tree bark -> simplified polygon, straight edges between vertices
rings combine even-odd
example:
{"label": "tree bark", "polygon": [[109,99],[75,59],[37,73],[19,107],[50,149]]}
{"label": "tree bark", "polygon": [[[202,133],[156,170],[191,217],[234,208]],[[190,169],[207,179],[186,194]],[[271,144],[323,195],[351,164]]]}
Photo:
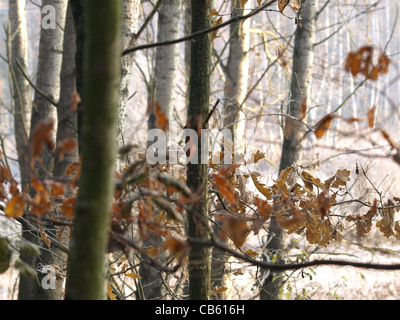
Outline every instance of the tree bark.
{"label": "tree bark", "polygon": [[[169,122],[172,118],[175,96],[176,78],[178,70],[179,45],[172,45],[170,46],[161,46],[156,49],[155,67],[154,74],[154,86],[149,88],[148,99],[150,112],[148,122],[148,130],[157,128],[154,110],[155,105],[158,105],[164,113]],[[162,2],[158,12],[157,42],[169,40],[178,38],[179,32],[179,25],[181,14],[181,0],[169,0]],[[162,296],[162,282],[160,278],[159,271],[153,267],[146,264],[141,264],[140,269],[141,280],[143,287],[143,292],[146,299],[155,299]],[[148,238],[144,241],[144,245],[148,247],[160,242],[160,238],[153,236],[150,231]],[[152,145],[153,141],[148,141],[148,145]],[[164,133],[168,134],[168,131]]]}
{"label": "tree bark", "polygon": [[[172,115],[173,109],[175,84],[178,69],[179,45],[172,45],[158,47],[156,52],[155,73],[155,91],[153,105],[158,104],[168,119],[172,121]],[[162,2],[159,10],[157,42],[160,42],[177,38],[179,34],[179,25],[181,14],[181,0],[170,0]],[[148,129],[152,129],[156,128],[155,121],[155,117],[153,112],[151,112],[148,125]]]}
{"label": "tree bark", "polygon": [[[75,141],[77,146],[78,139],[77,124],[77,115],[75,111],[70,109],[72,102],[72,96],[76,91],[76,65],[75,61],[76,49],[76,39],[74,21],[72,14],[71,5],[69,5],[64,36],[63,60],[61,72],[61,86],[60,97],[57,109],[58,126],[57,135],[57,142],[61,142],[67,139],[71,139]],[[62,159],[56,157],[56,160],[54,164],[53,176],[57,179],[61,180],[65,179],[65,170],[68,165],[79,160],[78,148],[74,148],[64,153]]]}
{"label": "tree bark", "polygon": [[85,52],[84,95],[85,99],[82,145],[82,167],[78,195],[76,203],[66,290],[66,299],[73,300],[99,300],[105,298],[105,254],[108,242],[108,232],[111,204],[114,188],[114,172],[116,157],[116,149],[119,99],[121,72],[121,29],[122,7],[121,1],[97,0],[87,0],[85,21],[87,26],[87,34]]}
{"label": "tree bark", "polygon": [[[293,62],[290,95],[290,101],[288,107],[287,114],[293,118],[285,118],[284,138],[279,171],[280,172],[298,162],[301,155],[303,139],[305,128],[300,122],[293,119],[294,118],[301,120],[305,114],[304,106],[308,107],[308,103],[310,96],[310,84],[312,73],[314,54],[318,0],[315,0],[311,3],[303,1],[304,10],[302,15],[302,19],[298,21],[298,25],[295,34],[295,40],[293,56]],[[276,273],[270,273],[264,281],[260,294],[260,299],[265,300],[270,300],[277,299],[281,288],[283,284],[283,276]],[[275,218],[271,216],[269,230],[272,237],[271,241],[267,244],[267,250],[272,254],[276,253],[279,255],[284,248],[284,236],[282,230],[277,223]]]}
{"label": "tree bark", "polygon": [[[120,90],[119,123],[118,146],[121,147],[125,145],[124,137],[127,114],[127,106],[128,100],[132,93],[129,88],[132,77],[132,71],[134,60],[134,55],[132,54],[123,56],[121,64],[122,68]],[[132,40],[138,31],[140,0],[123,0],[122,19],[122,50],[128,48],[132,42]]]}
{"label": "tree bark", "polygon": [[[248,19],[243,21],[230,24],[230,31],[229,54],[225,72],[226,78],[225,88],[224,90],[225,102],[223,112],[224,127],[229,128],[232,133],[232,137],[235,137],[234,144],[235,148],[235,152],[244,152],[243,147],[245,123],[245,118],[243,110],[243,104],[247,93],[248,81],[249,57],[250,35],[250,20]],[[244,8],[240,7],[239,1],[235,0],[231,0],[232,4],[232,18],[243,15],[243,9],[248,9],[250,8],[251,1],[247,2]]]}
{"label": "tree bark", "polygon": [[80,0],[71,0],[69,1],[71,8],[72,14],[74,22],[75,30],[76,51],[75,56],[76,78],[76,88],[77,92],[80,96],[81,101],[78,105],[77,116],[78,140],[78,145],[79,153],[81,150],[81,145],[80,141],[82,134],[83,112],[84,95],[83,88],[83,77],[84,69],[83,71],[84,61],[85,35],[85,20],[84,16],[85,6],[85,2]]}
{"label": "tree bark", "polygon": [[[55,8],[56,18],[55,29],[47,29],[42,26],[40,34],[39,54],[37,72],[36,87],[49,98],[54,101],[58,101],[60,93],[60,74],[62,61],[64,30],[67,7],[67,3],[63,1],[53,0],[43,0],[42,7],[49,5]],[[18,300],[56,300],[61,298],[63,281],[56,281],[56,289],[45,289],[41,286],[41,282],[46,273],[41,272],[40,266],[53,265],[59,263],[58,256],[59,251],[54,249],[52,245],[50,248],[40,240],[41,238],[37,231],[27,228],[25,224],[22,229],[23,238],[28,241],[39,244],[42,248],[40,257],[23,254],[21,254],[21,258],[39,272],[37,272],[38,279],[32,278],[20,277]],[[34,100],[30,122],[30,140],[32,141],[33,132],[40,121],[54,121],[55,127],[53,134],[54,146],[56,138],[57,116],[55,107],[45,98],[36,91]],[[34,174],[41,180],[50,177],[53,169],[54,160],[50,150],[45,149],[41,157],[41,163],[36,162]],[[42,11],[42,17],[43,21],[47,18],[48,12]],[[32,225],[36,227],[36,222],[32,221]]]}
{"label": "tree bark", "polygon": [[[37,72],[36,87],[43,93],[52,100],[56,102],[59,100],[60,90],[60,75],[62,63],[64,32],[67,8],[67,2],[59,0],[43,0],[42,7],[51,6],[55,8],[56,18],[56,25],[55,29],[47,29],[42,26],[40,34],[39,54]],[[31,134],[35,129],[37,124],[41,121],[45,120],[54,121],[55,125],[53,132],[53,140],[56,141],[57,119],[57,114],[56,107],[40,94],[37,91],[35,94],[31,120]],[[43,155],[41,165],[36,167],[40,177],[47,177],[52,170],[52,158],[51,153],[46,150]],[[46,19],[48,13],[44,11],[42,14],[42,19]]]}
{"label": "tree bark", "polygon": [[[245,119],[243,111],[243,103],[246,96],[248,84],[249,55],[250,35],[250,20],[246,20],[241,22],[233,23],[230,26],[229,50],[228,61],[225,70],[225,75],[226,81],[224,90],[225,102],[222,114],[224,128],[228,128],[231,132],[231,136],[235,140],[231,141],[234,152],[244,153],[244,147],[243,143],[244,139]],[[225,252],[219,249],[213,249],[212,278],[212,286],[226,287],[227,283],[227,278],[225,270],[225,265],[229,255]],[[232,18],[243,15],[243,10],[250,8],[251,2],[247,2],[242,9],[238,0],[231,0],[232,11]],[[224,291],[219,294],[219,299],[226,299],[228,291]],[[215,232],[220,232],[216,228]]]}
{"label": "tree bark", "polygon": [[9,0],[9,41],[8,46],[9,62],[13,93],[14,117],[14,122],[15,138],[19,165],[22,188],[26,190],[29,182],[28,167],[29,162],[28,155],[28,146],[30,127],[30,118],[32,106],[32,100],[30,92],[30,86],[28,81],[18,67],[18,63],[27,74],[28,66],[28,36],[26,14],[26,0]]}
{"label": "tree bark", "polygon": [[[191,50],[189,93],[188,120],[188,127],[196,131],[198,135],[198,142],[196,146],[197,155],[190,155],[192,160],[197,159],[197,164],[188,162],[187,169],[187,183],[193,192],[201,191],[201,193],[192,210],[188,212],[188,236],[195,238],[208,238],[208,220],[209,216],[208,207],[208,177],[207,172],[208,164],[201,164],[201,154],[209,150],[202,150],[201,132],[203,122],[209,111],[211,59],[211,43],[210,34],[206,34],[198,37],[192,41]],[[188,265],[189,273],[189,300],[206,300],[210,298],[210,250],[205,247],[192,247],[189,252],[189,261]],[[192,0],[192,33],[205,29],[210,28],[211,22],[211,0]]]}

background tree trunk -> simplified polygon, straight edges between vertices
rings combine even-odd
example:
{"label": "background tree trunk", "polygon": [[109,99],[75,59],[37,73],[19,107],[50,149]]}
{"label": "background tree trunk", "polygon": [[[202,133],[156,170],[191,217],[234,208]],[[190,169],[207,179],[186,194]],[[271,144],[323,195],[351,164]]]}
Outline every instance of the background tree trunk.
{"label": "background tree trunk", "polygon": [[[156,119],[154,113],[154,106],[158,104],[168,120],[172,120],[175,98],[176,78],[178,70],[179,45],[173,45],[169,46],[161,46],[156,49],[155,67],[154,74],[154,84],[149,93],[149,106],[151,110],[148,121],[148,130],[156,128]],[[162,1],[158,14],[157,42],[175,39],[179,37],[179,24],[181,16],[181,0]],[[143,292],[146,299],[154,299],[162,296],[162,283],[159,272],[155,268],[144,263],[140,267],[141,280],[143,287]],[[148,247],[160,242],[162,240],[149,234],[149,237],[144,241],[144,245]]]}
{"label": "background tree trunk", "polygon": [[81,101],[78,105],[77,117],[78,137],[78,148],[80,153],[81,144],[80,141],[82,135],[83,111],[84,96],[83,87],[83,74],[85,38],[85,19],[84,15],[85,7],[85,2],[80,0],[70,0],[69,2],[70,4],[74,22],[75,30],[76,51],[75,55],[76,81],[76,89],[78,94],[80,95]]}
{"label": "background tree trunk", "polygon": [[[169,120],[172,120],[172,116],[174,104],[174,93],[176,85],[176,79],[178,68],[179,46],[176,45],[158,47],[156,52],[155,73],[155,89],[153,105],[158,104],[161,108]],[[171,0],[169,1],[163,1],[159,9],[157,42],[175,39],[179,34],[179,24],[181,16],[181,0]],[[152,129],[155,128],[155,117],[153,111],[149,118],[148,129]]]}
{"label": "background tree trunk", "polygon": [[9,28],[9,64],[13,91],[14,121],[15,139],[19,164],[21,184],[25,191],[29,182],[28,167],[29,162],[28,155],[28,146],[30,127],[30,118],[32,106],[32,101],[29,83],[18,67],[18,63],[27,74],[28,66],[28,36],[26,14],[26,0],[9,0],[9,19],[10,23]]}
{"label": "background tree trunk", "polygon": [[[60,74],[62,62],[64,31],[67,7],[67,3],[63,1],[51,0],[44,0],[41,7],[49,5],[55,8],[56,18],[56,29],[49,29],[41,28],[39,50],[39,57],[37,69],[37,73],[36,88],[54,101],[58,101],[60,93]],[[44,266],[49,265],[57,264],[58,260],[56,262],[58,251],[51,244],[50,248],[42,242],[37,230],[33,230],[24,225],[22,234],[25,239],[31,242],[39,244],[42,248],[40,257],[23,254],[21,254],[21,258],[37,270],[38,279],[32,278],[20,277],[18,300],[33,300],[60,299],[62,292],[62,281],[56,281],[56,289],[48,290],[43,289],[40,284],[43,277],[47,274],[40,272],[40,265]],[[56,108],[45,98],[36,91],[33,104],[30,129],[30,140],[32,140],[33,133],[37,125],[41,121],[53,121],[55,128],[53,132],[54,146],[56,139],[57,117]],[[50,177],[53,169],[54,161],[53,157],[47,148],[41,156],[42,163],[36,163],[35,169],[35,173],[40,180]],[[47,17],[48,12],[44,11],[42,15],[43,18]],[[32,226],[37,225],[32,220]]]}
{"label": "background tree trunk", "polygon": [[85,20],[87,25],[84,84],[85,98],[84,110],[85,114],[83,126],[82,149],[83,153],[81,174],[72,235],[66,291],[66,299],[96,300],[105,299],[105,254],[108,242],[108,232],[111,204],[114,188],[114,172],[116,157],[116,149],[118,114],[121,72],[121,29],[122,5],[121,1],[97,0],[88,0],[86,4],[87,8]]}
{"label": "background tree trunk", "polygon": [[[127,108],[128,99],[132,94],[129,87],[132,75],[132,69],[134,61],[134,54],[124,55],[121,62],[122,68],[120,90],[119,122],[118,146],[121,147],[125,144],[124,138]],[[138,30],[140,4],[140,0],[123,0],[122,19],[122,48],[125,49],[129,47]]]}
{"label": "background tree trunk", "polygon": [[[233,149],[229,148],[235,152],[244,153],[243,145],[245,128],[245,119],[243,111],[243,103],[246,96],[248,84],[249,54],[248,54],[250,42],[250,20],[246,20],[241,22],[230,24],[229,50],[228,61],[225,67],[225,75],[226,81],[224,91],[225,102],[222,114],[223,118],[223,127],[229,129],[234,140],[227,143],[232,143]],[[212,258],[213,256],[212,269],[212,287],[218,286],[222,287],[226,287],[227,276],[225,270],[225,265],[229,255],[224,251],[217,249],[213,249]],[[241,7],[240,1],[235,0],[231,0],[232,11],[232,18],[238,16],[242,16],[244,9],[249,9],[251,5],[250,1],[247,2],[244,8]],[[226,299],[227,295],[227,290],[219,293],[219,299]],[[217,234],[220,230],[216,227],[215,231]]]}
{"label": "background tree trunk", "polygon": [[[245,118],[243,110],[243,103],[247,93],[248,83],[249,57],[250,35],[250,20],[248,19],[243,21],[231,24],[230,30],[229,54],[225,72],[226,80],[224,91],[225,102],[223,112],[223,119],[224,127],[229,128],[232,133],[232,137],[237,137],[234,142],[235,146],[235,152],[244,152],[243,147],[245,123]],[[232,18],[238,16],[242,16],[244,9],[249,9],[252,3],[248,1],[243,10],[238,0],[231,0],[232,6]]]}
{"label": "background tree trunk", "polygon": [[[308,106],[308,102],[310,98],[310,84],[312,73],[314,54],[314,44],[315,40],[318,0],[315,0],[311,3],[303,1],[304,10],[302,15],[302,19],[298,21],[295,37],[290,95],[290,99],[287,114],[300,120],[304,119],[305,113],[304,106]],[[298,121],[287,117],[285,120],[284,139],[279,170],[280,172],[298,162],[301,155],[303,138],[305,131],[305,127]],[[265,300],[270,300],[277,299],[283,283],[283,276],[276,273],[270,273],[264,281],[260,294],[260,299]],[[267,246],[267,249],[272,256],[276,252],[278,256],[284,247],[283,232],[277,223],[275,218],[272,215],[269,230],[272,237]]]}
{"label": "background tree trunk", "polygon": [[[210,34],[206,34],[198,37],[192,41],[191,51],[189,93],[188,120],[188,127],[194,130],[198,133],[198,141],[196,148],[198,164],[189,163],[187,167],[187,183],[190,189],[194,192],[200,191],[201,193],[198,201],[194,204],[193,209],[188,214],[188,236],[195,238],[208,238],[208,221],[209,217],[208,206],[208,177],[207,172],[208,164],[201,164],[201,153],[206,151],[208,156],[208,150],[202,150],[201,132],[203,122],[209,111],[211,59],[211,47]],[[209,248],[203,247],[192,247],[189,252],[189,300],[206,300],[210,298],[210,252]],[[192,0],[192,33],[209,28],[211,23],[211,0]],[[195,159],[195,154],[190,156]]]}

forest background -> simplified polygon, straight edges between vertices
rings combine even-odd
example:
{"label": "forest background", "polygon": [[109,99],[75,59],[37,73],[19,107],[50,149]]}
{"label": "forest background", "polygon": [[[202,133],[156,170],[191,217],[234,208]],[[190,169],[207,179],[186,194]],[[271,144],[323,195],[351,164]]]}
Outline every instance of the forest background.
{"label": "forest background", "polygon": [[[397,3],[392,1],[296,1],[273,3],[257,1],[207,1],[208,27],[219,26],[232,18],[239,17],[226,26],[206,34],[210,46],[210,84],[205,123],[217,133],[226,127],[239,136],[244,129],[250,134],[234,141],[236,149],[245,153],[246,163],[239,168],[243,174],[238,175],[235,167],[210,164],[207,169],[207,223],[211,238],[189,237],[186,214],[191,212],[201,189],[193,189],[186,177],[186,166],[163,164],[148,167],[143,160],[149,145],[148,130],[174,123],[181,130],[190,123],[190,68],[190,44],[201,40],[178,41],[176,45],[157,46],[145,45],[190,36],[192,13],[189,2],[164,1],[124,1],[122,47],[135,49],[122,57],[122,80],[120,84],[118,136],[114,143],[120,150],[115,184],[118,189],[113,198],[111,232],[117,234],[109,244],[107,280],[104,289],[110,299],[185,299],[191,296],[188,269],[193,248],[210,248],[213,252],[205,252],[211,270],[209,287],[205,286],[205,297],[216,299],[399,299],[400,291],[398,272],[378,269],[397,268],[400,232],[397,214],[399,203],[397,127],[399,119],[399,70],[400,38]],[[70,241],[69,229],[72,225],[80,167],[77,146],[80,97],[74,93],[82,85],[78,76],[71,82],[80,68],[73,63],[79,53],[79,38],[67,38],[80,28],[77,9],[72,13],[62,1],[42,1],[57,8],[57,31],[47,38],[43,36],[43,13],[39,3],[27,1],[26,74],[12,61],[13,39],[10,4],[24,1],[0,1],[0,12],[4,41],[0,43],[1,101],[2,190],[1,240],[12,253],[12,258],[2,258],[8,266],[0,276],[1,299],[52,299],[64,297]],[[58,117],[58,133],[64,138],[50,137],[56,131],[46,122],[36,122],[43,125],[37,140],[31,135],[32,158],[39,161],[34,175],[27,175],[31,188],[22,199],[24,178],[18,147],[18,117],[14,78],[17,73],[27,80],[33,106],[49,105],[39,118]],[[280,272],[268,272],[262,264],[288,265],[312,262],[310,267],[296,266]],[[57,283],[57,290],[38,290],[34,288],[45,276],[48,281]],[[53,138],[57,143],[56,159],[40,149],[45,143],[48,148]],[[54,56],[40,56],[41,41],[46,41]],[[295,31],[304,27],[312,38]],[[224,151],[216,142],[213,155]],[[50,273],[42,272],[39,266],[51,266]],[[25,298],[20,292],[24,285],[28,289]],[[296,37],[302,44],[313,43],[303,48],[296,43]],[[306,68],[303,82],[301,74],[300,65]],[[285,159],[293,151],[295,161]],[[263,10],[243,19],[263,6]],[[72,44],[78,39],[78,52]],[[51,279],[53,270],[57,270],[57,277]],[[103,132],[95,133],[101,140]],[[300,60],[302,50],[306,60]],[[68,25],[69,18],[76,26]],[[50,105],[58,105],[56,112]]]}

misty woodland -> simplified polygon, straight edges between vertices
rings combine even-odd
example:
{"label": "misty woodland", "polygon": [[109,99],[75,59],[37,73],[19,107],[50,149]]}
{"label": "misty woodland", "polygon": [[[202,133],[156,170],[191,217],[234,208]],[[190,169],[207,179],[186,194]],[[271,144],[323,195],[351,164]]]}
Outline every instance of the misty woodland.
{"label": "misty woodland", "polygon": [[[400,2],[387,0],[4,0],[0,4],[1,36],[0,49],[0,300],[163,300],[154,314],[188,317],[196,311],[185,306],[169,307],[164,300],[263,300],[400,299],[400,142],[397,134],[400,123]],[[218,313],[244,314],[244,307],[220,305]],[[203,304],[197,311],[204,315],[217,310]]]}

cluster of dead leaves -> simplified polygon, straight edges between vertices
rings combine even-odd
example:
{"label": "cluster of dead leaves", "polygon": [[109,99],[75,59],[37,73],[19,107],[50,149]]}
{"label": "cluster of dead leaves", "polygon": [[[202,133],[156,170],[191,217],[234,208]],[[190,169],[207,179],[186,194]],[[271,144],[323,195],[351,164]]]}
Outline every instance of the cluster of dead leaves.
{"label": "cluster of dead leaves", "polygon": [[[340,230],[341,226],[331,222],[331,208],[336,202],[338,192],[344,189],[350,180],[350,171],[346,169],[339,170],[331,177],[323,181],[313,176],[304,167],[291,167],[282,171],[272,186],[267,186],[260,181],[260,174],[252,172],[244,178],[252,181],[261,196],[255,196],[252,203],[253,209],[250,214],[236,211],[234,207],[229,207],[232,211],[217,216],[217,220],[222,222],[223,230],[220,234],[227,235],[237,246],[242,246],[250,233],[258,234],[261,229],[274,217],[279,225],[289,233],[305,234],[309,243],[325,246],[332,241],[337,241],[341,239]],[[238,192],[237,187],[226,177],[220,173],[213,175],[218,178],[213,185],[221,194],[226,202],[225,207],[230,203],[226,199],[234,200],[234,194]]]}
{"label": "cluster of dead leaves", "polygon": [[74,210],[74,198],[67,197],[68,192],[77,187],[77,181],[79,177],[80,169],[80,162],[71,164],[66,168],[65,175],[70,177],[67,182],[60,182],[53,179],[45,179],[42,181],[35,173],[34,167],[35,163],[41,166],[41,156],[43,155],[45,146],[57,155],[57,160],[62,161],[66,153],[76,148],[76,142],[72,139],[67,139],[60,141],[56,147],[53,138],[54,122],[50,120],[39,121],[33,132],[33,136],[31,142],[31,170],[30,184],[31,188],[30,192],[21,190],[17,182],[6,167],[0,165],[0,199],[6,203],[5,214],[11,218],[20,218],[27,212],[39,216],[50,215],[57,211],[66,217],[72,217]]}
{"label": "cluster of dead leaves", "polygon": [[354,52],[349,52],[345,64],[345,70],[351,73],[353,77],[357,76],[359,74],[363,75],[367,79],[375,81],[379,78],[379,75],[388,73],[389,70],[390,60],[384,53],[379,54],[378,58],[376,63],[374,63],[374,47],[368,45],[360,48]]}
{"label": "cluster of dead leaves", "polygon": [[374,218],[377,219],[379,215],[382,218],[376,222],[376,226],[385,237],[389,238],[392,236],[396,237],[396,239],[400,240],[400,222],[395,220],[395,215],[400,209],[400,198],[396,197],[391,197],[379,207],[377,199],[375,199],[369,210],[363,215],[360,214],[348,216],[347,215],[346,220],[350,222],[354,222],[356,226],[356,232],[359,237],[364,237],[370,232]]}

